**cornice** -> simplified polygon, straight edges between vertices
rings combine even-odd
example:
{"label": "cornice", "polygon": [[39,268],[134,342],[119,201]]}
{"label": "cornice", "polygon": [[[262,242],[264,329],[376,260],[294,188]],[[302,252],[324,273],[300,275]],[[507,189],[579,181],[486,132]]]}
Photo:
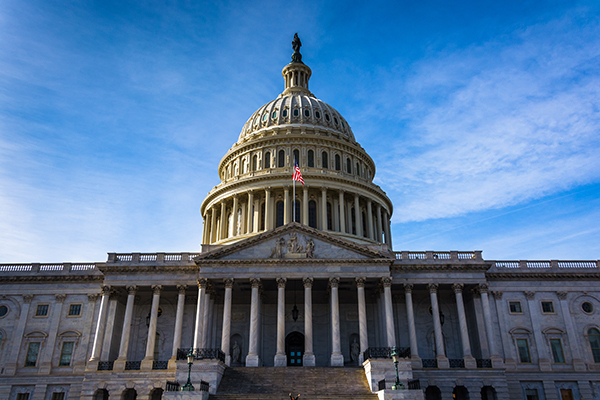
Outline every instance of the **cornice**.
{"label": "cornice", "polygon": [[394,264],[391,268],[393,272],[412,271],[457,271],[455,270],[464,271],[486,271],[489,269],[490,265],[482,263],[473,264],[467,263],[429,263],[425,264],[407,264],[409,265],[400,264],[402,265]]}
{"label": "cornice", "polygon": [[124,263],[120,264],[111,264],[113,265],[103,267],[101,271],[106,274],[118,274],[143,273],[154,274],[158,272],[162,273],[167,272],[188,272],[197,270],[196,264],[167,265],[163,264],[158,265],[155,263],[137,263],[133,264],[129,263]]}
{"label": "cornice", "polygon": [[91,282],[104,281],[104,275],[20,275],[18,276],[0,276],[0,282],[31,282],[38,283],[57,282],[62,281],[79,282],[83,282],[87,281]]}
{"label": "cornice", "polygon": [[561,273],[552,272],[512,273],[500,273],[494,272],[492,273],[486,273],[486,277],[491,280],[564,280],[600,280],[600,273],[589,273],[584,272],[578,273],[571,272]]}
{"label": "cornice", "polygon": [[196,262],[199,267],[204,267],[223,264],[232,265],[232,264],[237,265],[241,264],[248,265],[266,264],[276,266],[290,264],[326,264],[331,265],[350,264],[354,265],[363,264],[368,265],[379,264],[390,265],[390,259],[383,258],[375,259],[316,259],[241,259],[229,260],[217,259],[199,260]]}

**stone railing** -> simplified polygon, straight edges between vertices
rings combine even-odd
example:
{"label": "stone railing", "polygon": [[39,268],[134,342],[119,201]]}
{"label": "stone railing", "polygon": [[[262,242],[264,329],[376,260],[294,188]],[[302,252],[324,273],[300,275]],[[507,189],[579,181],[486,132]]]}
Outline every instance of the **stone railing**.
{"label": "stone railing", "polygon": [[107,263],[125,262],[132,263],[142,263],[155,262],[159,263],[168,262],[192,262],[194,257],[197,257],[201,253],[108,253],[108,258]]}
{"label": "stone railing", "polygon": [[453,261],[462,261],[471,260],[482,261],[482,251],[419,251],[415,252],[407,251],[402,251],[400,252],[395,252],[396,260],[409,261],[419,260],[428,261],[440,261],[444,262]]}
{"label": "stone railing", "polygon": [[594,260],[565,261],[561,260],[539,260],[535,261],[527,260],[521,260],[519,261],[492,261],[494,270],[498,272],[502,271],[527,270],[531,271],[532,270],[538,271],[543,270],[558,270],[575,269],[596,270],[600,269],[600,261]]}
{"label": "stone railing", "polygon": [[32,263],[30,264],[0,264],[0,272],[29,272],[33,273],[46,272],[60,272],[83,271],[87,271],[96,270],[98,263],[48,263],[44,264],[40,263]]}
{"label": "stone railing", "polygon": [[[212,359],[219,360],[225,363],[225,353],[217,348],[194,348],[193,351],[194,359],[197,360]],[[178,360],[187,360],[187,356],[190,352],[190,348],[178,348],[176,358]]]}

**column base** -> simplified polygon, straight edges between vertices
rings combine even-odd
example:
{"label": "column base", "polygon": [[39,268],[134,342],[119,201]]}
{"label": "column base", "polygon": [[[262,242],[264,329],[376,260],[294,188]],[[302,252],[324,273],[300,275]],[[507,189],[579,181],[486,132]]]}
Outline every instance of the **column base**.
{"label": "column base", "polygon": [[259,354],[248,354],[246,358],[246,361],[245,366],[248,367],[259,367],[260,365],[260,359],[258,355]]}
{"label": "column base", "polygon": [[504,360],[498,355],[493,355],[491,356],[492,368],[495,369],[503,369],[504,367]]}
{"label": "column base", "polygon": [[127,360],[124,358],[118,358],[114,361],[113,370],[113,371],[118,372],[123,372],[125,369],[125,365]]}
{"label": "column base", "polygon": [[99,360],[97,359],[90,359],[86,364],[85,371],[88,372],[93,372],[97,371],[98,367],[98,364]]}
{"label": "column base", "polygon": [[283,367],[287,366],[287,358],[286,354],[276,354],[274,358],[274,366],[277,367]]}
{"label": "column base", "polygon": [[473,356],[469,355],[465,356],[464,357],[464,361],[466,370],[467,369],[477,369],[477,364],[476,360]]}
{"label": "column base", "polygon": [[344,365],[344,358],[342,354],[340,353],[332,353],[330,360],[330,366],[335,367],[335,366],[339,366],[343,367]]}
{"label": "column base", "polygon": [[316,359],[314,353],[305,353],[303,356],[303,366],[309,366],[314,367],[316,364]]}
{"label": "column base", "polygon": [[140,371],[152,371],[153,363],[153,358],[144,358],[141,362]]}
{"label": "column base", "polygon": [[231,365],[231,356],[230,354],[226,354],[225,359],[225,363],[229,368]]}
{"label": "column base", "polygon": [[444,355],[443,355],[435,357],[437,358],[438,368],[441,369],[448,369],[449,367],[449,359]]}
{"label": "column base", "polygon": [[411,365],[413,369],[422,369],[422,359],[417,355],[411,355]]}
{"label": "column base", "polygon": [[[169,370],[174,369],[176,369],[177,365],[177,358],[176,356],[172,356],[168,361],[168,368]],[[116,362],[115,363],[116,365]]]}

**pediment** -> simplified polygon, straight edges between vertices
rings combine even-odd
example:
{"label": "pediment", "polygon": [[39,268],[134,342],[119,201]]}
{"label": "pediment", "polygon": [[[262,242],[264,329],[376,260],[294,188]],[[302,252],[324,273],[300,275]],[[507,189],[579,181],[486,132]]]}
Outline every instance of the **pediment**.
{"label": "pediment", "polygon": [[217,259],[222,260],[304,260],[311,259],[360,260],[390,258],[389,254],[374,250],[364,245],[358,244],[298,223],[292,223],[273,230],[203,254],[195,258],[196,261]]}

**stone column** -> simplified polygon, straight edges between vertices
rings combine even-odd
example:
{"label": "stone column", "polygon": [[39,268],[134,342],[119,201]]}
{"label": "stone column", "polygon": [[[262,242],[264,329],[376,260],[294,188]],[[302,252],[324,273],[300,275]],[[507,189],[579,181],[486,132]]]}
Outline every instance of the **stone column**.
{"label": "stone column", "polygon": [[313,338],[312,315],[312,293],[313,278],[308,277],[303,279],[304,291],[304,306],[305,322],[304,326],[305,340],[305,351],[303,357],[303,366],[315,366],[316,361],[313,349]]}
{"label": "stone column", "polygon": [[[73,373],[76,374],[80,374],[85,371],[89,345],[91,338],[91,334],[93,326],[95,314],[95,309],[96,303],[100,295],[96,293],[87,293],[88,303],[85,309],[85,320],[80,345],[75,350],[74,356]],[[94,365],[94,371],[98,365]]]}
{"label": "stone column", "polygon": [[344,208],[344,202],[345,204],[344,195],[344,191],[340,189],[339,194],[339,211],[340,231],[342,233],[346,233],[345,213]]}
{"label": "stone column", "polygon": [[253,191],[248,191],[248,199],[246,216],[247,218],[246,229],[246,233],[251,233],[253,229],[253,223],[252,225],[253,217],[253,212],[254,200]]}
{"label": "stone column", "polygon": [[127,358],[133,314],[133,309],[137,290],[137,286],[132,285],[125,287],[128,293],[124,318],[118,358],[115,361],[113,371],[124,371]]}
{"label": "stone column", "polygon": [[290,199],[289,186],[285,186],[284,189],[284,217],[283,221],[285,226],[291,222],[291,209],[293,208],[291,204],[290,203]]}
{"label": "stone column", "polygon": [[210,319],[211,303],[213,303],[212,296],[212,285],[209,281],[204,295],[204,304],[202,312],[202,325],[200,337],[200,348],[208,348],[209,339],[208,341]]}
{"label": "stone column", "polygon": [[577,371],[585,371],[586,369],[585,363],[581,356],[580,349],[578,345],[577,336],[567,300],[568,293],[560,290],[557,294],[560,303],[562,315],[564,320],[567,334],[567,338],[572,356],[574,369]]}
{"label": "stone column", "polygon": [[390,226],[390,217],[388,214],[387,210],[383,209],[383,227],[385,234],[385,242],[390,250],[392,249],[392,244]]}
{"label": "stone column", "polygon": [[50,374],[53,354],[58,332],[58,328],[61,317],[62,310],[66,294],[62,293],[55,295],[55,301],[50,321],[50,325],[46,344],[41,351],[38,372],[39,375],[43,375]]}
{"label": "stone column", "polygon": [[330,366],[344,366],[344,358],[341,352],[340,333],[339,308],[338,289],[340,278],[334,277],[329,279],[330,289],[331,311],[331,321],[332,343],[332,352],[330,360]]}
{"label": "stone column", "polygon": [[147,340],[146,353],[144,358],[141,364],[141,370],[146,371],[152,370],[153,363],[154,359],[154,350],[155,346],[157,322],[159,305],[160,301],[160,296],[163,286],[161,285],[153,285],[152,288],[153,296],[152,300],[150,322],[148,330],[148,336]]}
{"label": "stone column", "polygon": [[230,342],[231,332],[231,317],[232,295],[232,290],[234,279],[232,278],[224,278],[223,281],[225,285],[224,305],[223,312],[223,324],[221,346],[221,350],[225,353],[226,357],[225,361],[227,366],[231,366]]}
{"label": "stone column", "polygon": [[325,188],[327,187],[321,188],[321,196],[322,194],[321,202],[321,212],[322,216],[321,221],[321,230],[325,231],[328,229],[327,208],[327,188]]}
{"label": "stone column", "polygon": [[380,243],[382,243],[382,214],[381,205],[377,203],[376,208],[376,226],[377,224],[376,240]]}
{"label": "stone column", "polygon": [[221,212],[220,225],[220,229],[219,240],[224,240],[227,236],[227,223],[226,208],[226,204],[225,200],[221,200]]}
{"label": "stone column", "polygon": [[233,198],[232,220],[232,225],[233,225],[231,230],[232,232],[232,236],[237,236],[238,215],[238,195],[234,195]]}
{"label": "stone column", "polygon": [[461,340],[463,351],[463,356],[466,369],[477,369],[476,359],[472,356],[469,338],[465,311],[462,293],[464,285],[459,283],[452,284],[452,286],[455,296],[457,306],[457,310],[459,319],[459,325]]}
{"label": "stone column", "polygon": [[277,315],[277,333],[276,352],[274,360],[274,367],[283,367],[287,365],[287,359],[285,351],[285,287],[287,279],[281,277],[276,279],[278,288]]}
{"label": "stone column", "polygon": [[104,335],[107,314],[111,288],[108,286],[102,286],[102,296],[98,318],[98,322],[96,327],[96,331],[93,345],[92,350],[92,355],[89,361],[91,363],[98,361],[100,357]]}
{"label": "stone column", "polygon": [[214,205],[211,209],[211,219],[210,234],[210,238],[209,243],[213,243],[217,241],[218,235],[217,228],[216,215],[216,211],[214,207]]}
{"label": "stone column", "polygon": [[362,214],[360,208],[359,199],[359,195],[355,193],[354,198],[355,217],[356,223],[356,235],[360,237],[364,236],[363,235],[362,226]]}
{"label": "stone column", "polygon": [[118,301],[118,294],[115,290],[111,290],[109,298],[109,302],[104,333],[104,340],[102,346],[102,350],[100,358],[105,361],[109,361],[110,357],[111,357],[110,353],[112,348],[112,344],[114,339],[114,331],[115,323]]}
{"label": "stone column", "polygon": [[28,320],[28,312],[34,295],[26,294],[23,297],[23,303],[20,312],[18,321],[14,333],[12,345],[7,351],[10,355],[6,363],[5,372],[6,375],[15,375],[18,359],[19,351],[21,347],[22,341],[27,320]]}
{"label": "stone column", "polygon": [[411,361],[413,368],[422,368],[422,363],[421,359],[419,356],[418,351],[418,347],[415,322],[414,315],[414,311],[412,299],[412,294],[413,284],[406,283],[404,284],[405,296],[406,310],[407,314],[408,326],[411,354]]}
{"label": "stone column", "polygon": [[255,198],[254,202],[253,223],[253,233],[258,233],[260,228],[260,200]]}
{"label": "stone column", "polygon": [[364,353],[368,347],[367,317],[366,316],[366,304],[365,299],[364,286],[366,281],[366,277],[359,277],[355,279],[357,287],[358,307],[359,326],[360,346],[360,350],[358,364],[361,365],[364,361]]}
{"label": "stone column", "polygon": [[177,285],[178,295],[177,307],[176,312],[176,317],[173,342],[172,356],[171,360],[176,362],[177,356],[177,352],[181,345],[181,340],[183,321],[183,317],[185,305],[185,297],[187,288],[187,285]]}
{"label": "stone column", "polygon": [[484,283],[479,285],[479,290],[481,297],[482,306],[483,310],[487,339],[493,368],[503,368],[503,360],[499,355],[497,351],[497,347],[495,344],[495,339],[493,331],[493,327],[491,314],[488,293],[488,284]]}
{"label": "stone column", "polygon": [[195,322],[194,337],[193,345],[194,351],[200,347],[201,343],[200,343],[202,331],[203,317],[203,309],[205,306],[205,294],[208,283],[208,279],[202,278],[197,280],[198,286],[198,294],[196,316]]}
{"label": "stone column", "polygon": [[210,226],[209,228],[209,213],[207,210],[203,216],[203,231],[202,244],[206,244],[210,242],[207,238],[209,237]]}
{"label": "stone column", "polygon": [[384,290],[385,311],[386,329],[386,335],[387,347],[391,347],[396,346],[395,333],[395,328],[394,323],[392,301],[391,289],[392,279],[391,277],[383,277],[381,280]]}
{"label": "stone column", "polygon": [[[540,313],[535,300],[535,292],[531,291],[526,291],[524,293],[528,303],[534,338],[536,346],[540,371],[551,371],[552,369],[546,344],[542,332],[540,324]],[[487,318],[485,308],[485,303],[487,303],[487,297],[484,302],[484,292],[482,291],[481,296],[484,303],[484,317],[487,325]],[[496,352],[492,350],[495,347],[490,344],[490,351],[493,356]],[[488,341],[490,340],[488,333]]]}
{"label": "stone column", "polygon": [[271,190],[272,189],[269,188],[265,189],[265,229],[268,230],[272,230],[273,226],[271,222],[272,221],[271,202]]}
{"label": "stone column", "polygon": [[309,200],[308,190],[308,186],[305,185],[303,189],[303,197],[302,208],[303,206],[302,213],[302,224],[308,226],[309,222],[308,204]]}
{"label": "stone column", "polygon": [[372,201],[369,199],[367,199],[367,224],[368,238],[374,241],[373,226],[372,205]]}
{"label": "stone column", "polygon": [[246,367],[256,367],[260,366],[260,361],[258,353],[258,333],[259,328],[258,324],[259,316],[259,296],[260,278],[252,278],[250,280],[252,288],[251,299],[250,325],[249,340],[249,351],[246,360]]}
{"label": "stone column", "polygon": [[438,284],[430,283],[428,286],[430,292],[430,296],[432,311],[433,324],[434,324],[436,351],[436,356],[438,363],[438,368],[449,368],[449,361],[446,356],[445,353],[442,329],[440,318],[439,306],[437,296]]}

